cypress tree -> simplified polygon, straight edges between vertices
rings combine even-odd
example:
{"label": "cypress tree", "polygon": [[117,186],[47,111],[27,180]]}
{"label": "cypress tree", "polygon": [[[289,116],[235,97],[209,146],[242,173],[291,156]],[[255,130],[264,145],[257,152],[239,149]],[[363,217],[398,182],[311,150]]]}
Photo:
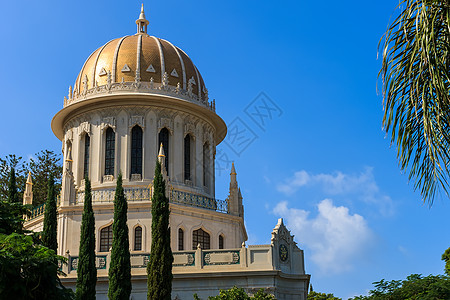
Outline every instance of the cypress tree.
{"label": "cypress tree", "polygon": [[147,269],[148,279],[148,293],[147,298],[150,300],[171,300],[172,278],[172,269],[173,257],[170,245],[170,240],[169,217],[170,212],[169,207],[169,200],[165,195],[165,182],[161,173],[161,165],[158,160],[156,163],[153,187],[152,208],[152,239],[150,259]]}
{"label": "cypress tree", "polygon": [[111,261],[109,269],[109,282],[108,299],[114,299],[129,300],[132,288],[131,281],[131,268],[127,220],[127,203],[122,185],[122,174],[119,174],[115,193],[114,204],[114,219],[112,227],[113,239],[111,254]]}
{"label": "cypress tree", "polygon": [[89,180],[86,176],[85,182],[85,186],[84,209],[82,217],[80,241],[79,254],[77,273],[76,296],[76,300],[96,300],[96,286],[97,276],[95,252],[95,218],[92,206],[92,202],[91,185]]}
{"label": "cypress tree", "polygon": [[47,189],[48,190],[44,216],[44,223],[43,228],[42,239],[43,245],[50,249],[54,250],[56,254],[58,245],[57,244],[57,212],[56,195],[54,183],[54,179],[52,175],[50,175],[48,180],[48,184]]}
{"label": "cypress tree", "polygon": [[11,166],[9,179],[8,186],[8,202],[11,203],[20,203],[19,196],[17,189],[16,180],[15,168]]}

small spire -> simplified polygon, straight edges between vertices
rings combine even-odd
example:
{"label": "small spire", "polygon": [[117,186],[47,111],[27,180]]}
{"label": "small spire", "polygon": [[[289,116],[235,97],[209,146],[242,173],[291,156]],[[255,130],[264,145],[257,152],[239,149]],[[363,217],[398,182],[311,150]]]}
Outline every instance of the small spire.
{"label": "small spire", "polygon": [[163,145],[161,142],[160,147],[159,153],[158,157],[165,157]]}
{"label": "small spire", "polygon": [[149,23],[149,21],[145,18],[144,5],[143,3],[142,3],[140,15],[139,14],[139,19],[136,20],[137,28],[137,34],[143,33],[147,33],[147,27]]}
{"label": "small spire", "polygon": [[230,175],[236,175],[237,174],[235,169],[234,162],[232,162],[231,172]]}
{"label": "small spire", "polygon": [[32,184],[31,172],[29,171],[27,179],[26,184],[28,184],[32,185],[33,183]]}

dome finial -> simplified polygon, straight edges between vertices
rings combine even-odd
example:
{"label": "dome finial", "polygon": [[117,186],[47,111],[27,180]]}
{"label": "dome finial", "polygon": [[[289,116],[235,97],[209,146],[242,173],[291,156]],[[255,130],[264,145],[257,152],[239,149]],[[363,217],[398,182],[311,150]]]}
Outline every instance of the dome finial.
{"label": "dome finial", "polygon": [[146,33],[147,33],[147,27],[149,23],[149,21],[145,18],[144,5],[142,2],[141,11],[139,17],[140,18],[136,20],[137,28],[137,34]]}

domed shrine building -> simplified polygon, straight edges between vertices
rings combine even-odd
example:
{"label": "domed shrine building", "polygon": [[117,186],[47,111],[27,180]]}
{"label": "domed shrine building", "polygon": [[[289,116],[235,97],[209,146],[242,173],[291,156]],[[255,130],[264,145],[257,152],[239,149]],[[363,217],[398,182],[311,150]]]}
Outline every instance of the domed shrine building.
{"label": "domed shrine building", "polygon": [[[306,299],[310,276],[305,274],[303,251],[299,249],[281,219],[273,230],[270,245],[245,245],[247,235],[244,223],[243,199],[237,181],[234,165],[231,170],[229,194],[225,201],[215,199],[214,159],[216,146],[225,138],[227,130],[225,122],[216,114],[214,101],[210,101],[205,83],[198,69],[184,51],[167,41],[147,34],[148,22],[142,9],[137,23],[137,33],[110,41],[93,52],[86,60],[60,111],[54,117],[51,124],[54,134],[61,140],[64,159],[62,188],[58,205],[58,254],[68,257],[68,265],[62,268],[68,276],[60,278],[64,285],[75,289],[84,195],[85,176],[91,179],[96,231],[97,299],[107,299],[108,277],[112,239],[113,203],[117,176],[122,172],[124,189],[128,204],[128,220],[132,270],[132,299],[147,299],[147,278],[146,269],[151,247],[151,208],[152,184],[156,160],[159,156],[170,202],[170,220],[171,246],[174,258],[173,269],[174,277],[172,295],[173,299],[192,299],[195,292],[203,299],[218,294],[219,289],[228,289],[234,286],[243,287],[249,294],[261,288],[281,299]],[[43,207],[37,207],[25,224],[26,229],[41,231],[43,226]],[[32,203],[31,181],[29,177],[23,203]]]}

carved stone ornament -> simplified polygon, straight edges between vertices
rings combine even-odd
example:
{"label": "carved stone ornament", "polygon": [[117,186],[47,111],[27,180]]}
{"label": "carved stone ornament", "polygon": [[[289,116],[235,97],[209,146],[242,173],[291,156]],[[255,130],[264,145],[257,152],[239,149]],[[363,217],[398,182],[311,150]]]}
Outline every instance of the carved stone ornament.
{"label": "carved stone ornament", "polygon": [[141,181],[142,179],[142,178],[141,174],[131,174],[131,181]]}
{"label": "carved stone ornament", "polygon": [[73,131],[71,127],[70,130],[69,128],[66,132],[66,135],[65,140],[68,141],[72,141],[73,139]]}
{"label": "carved stone ornament", "polygon": [[129,126],[131,127],[135,127],[133,126],[138,125],[143,128],[144,128],[144,117],[142,116],[137,115],[135,116],[131,116],[129,122]]}
{"label": "carved stone ornament", "polygon": [[194,124],[190,122],[185,124],[184,133],[186,134],[190,133],[195,136],[195,128],[196,128]]}
{"label": "carved stone ornament", "polygon": [[105,130],[108,127],[110,127],[114,129],[115,131],[116,125],[116,118],[114,117],[104,117],[102,120],[101,126],[101,130]]}
{"label": "carved stone ornament", "polygon": [[290,244],[297,245],[294,241],[294,237],[286,227],[283,222],[282,218],[281,217],[278,221],[277,225],[275,227],[272,232],[271,244],[273,245],[277,244],[281,244],[282,242],[287,245],[292,245]]}
{"label": "carved stone ornament", "polygon": [[170,118],[162,117],[161,117],[159,121],[158,127],[161,128],[167,127],[171,132],[173,129],[173,123],[171,119]]}
{"label": "carved stone ornament", "polygon": [[81,135],[85,133],[90,134],[91,134],[91,124],[88,122],[84,122],[79,125],[79,135]]}
{"label": "carved stone ornament", "polygon": [[114,180],[114,176],[112,175],[104,175],[103,178],[103,182],[112,182]]}

